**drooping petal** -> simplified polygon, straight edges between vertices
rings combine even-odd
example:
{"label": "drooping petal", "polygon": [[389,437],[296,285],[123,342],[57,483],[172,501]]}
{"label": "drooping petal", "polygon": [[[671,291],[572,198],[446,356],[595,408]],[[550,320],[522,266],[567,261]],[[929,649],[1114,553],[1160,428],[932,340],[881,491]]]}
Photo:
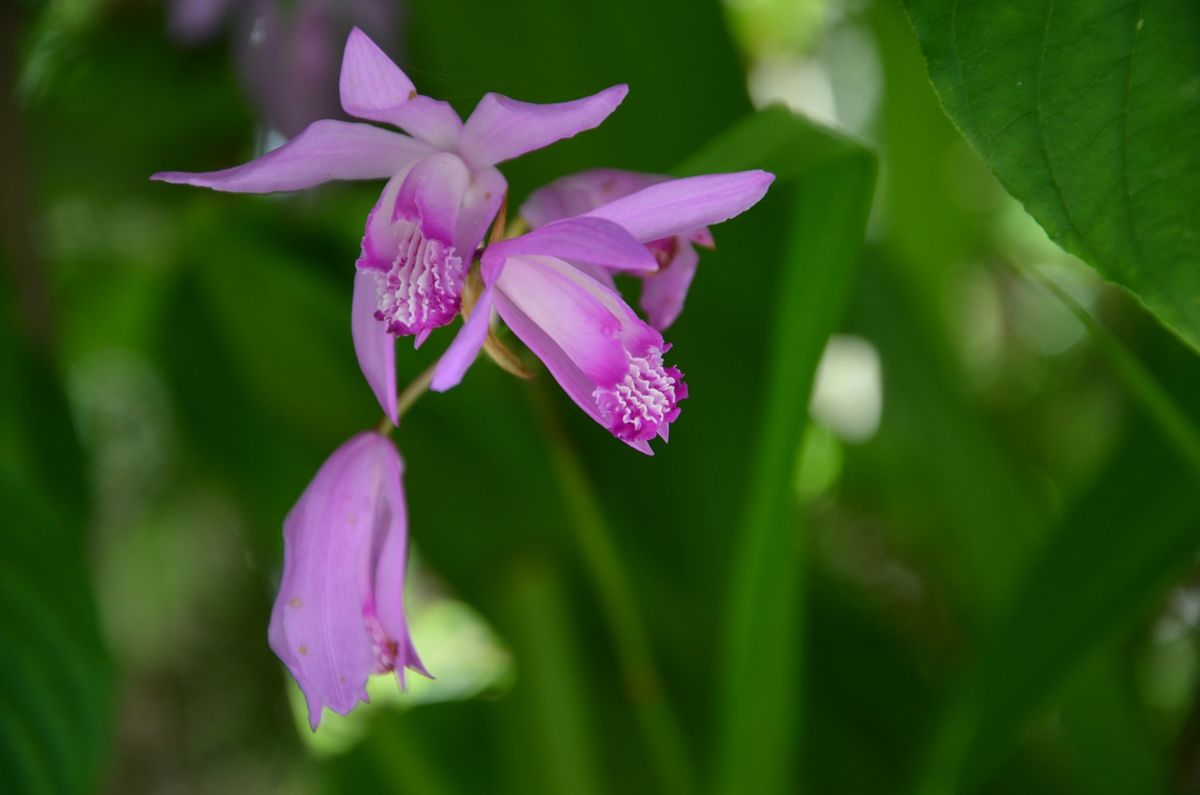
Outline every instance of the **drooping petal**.
{"label": "drooping petal", "polygon": [[570,102],[547,104],[526,103],[492,93],[485,95],[465,123],[460,144],[460,151],[473,168],[494,165],[598,126],[621,103],[629,89],[624,85],[615,85],[596,94]]}
{"label": "drooping petal", "polygon": [[[617,336],[621,329],[621,323],[583,280],[588,278],[564,262],[549,257],[517,256],[506,259],[503,270],[495,281],[497,289],[496,306],[505,322],[531,349],[541,339],[527,340],[528,331],[517,327],[524,320],[537,327],[574,366],[588,377],[593,385],[614,383],[624,371],[624,354]],[[505,313],[509,304],[521,311],[516,326]]]}
{"label": "drooping petal", "polygon": [[665,176],[614,169],[594,169],[562,177],[534,191],[520,207],[519,213],[534,229],[559,219],[583,214],[598,207],[647,187],[671,179]]}
{"label": "drooping petal", "polygon": [[699,256],[693,245],[681,238],[673,238],[674,255],[666,265],[656,273],[646,275],[643,280],[641,294],[639,302],[653,326],[661,331],[671,326],[681,313],[688,290],[695,274]]}
{"label": "drooping petal", "polygon": [[327,120],[313,123],[288,143],[246,164],[213,172],[161,172],[151,176],[153,180],[211,188],[219,191],[258,193],[299,190],[330,181],[386,178],[409,167],[412,163],[432,151],[430,145],[400,134],[364,124]]}
{"label": "drooping petal", "polygon": [[644,243],[685,233],[722,222],[743,212],[758,202],[765,194],[774,177],[768,172],[755,170],[725,174],[706,175],[673,180],[653,185],[588,212],[587,216],[607,219],[621,225],[637,239]]}
{"label": "drooping petal", "polygon": [[[376,640],[368,632],[366,608],[377,602],[373,583],[362,575],[377,569],[378,552],[385,538],[398,530],[391,518],[403,509],[399,457],[389,440],[375,433],[363,433],[346,442],[324,463],[284,522],[284,574],[272,613],[269,634],[271,647],[287,666],[304,693],[308,704],[310,724],[314,730],[320,724],[322,708],[327,707],[346,715],[359,700],[366,700],[365,684],[370,673],[380,665]],[[384,642],[398,641],[384,631]],[[396,576],[395,566],[389,566],[389,574]],[[391,588],[386,598],[395,598]]]}
{"label": "drooping petal", "polygon": [[596,388],[596,382],[580,369],[545,330],[529,318],[517,305],[502,294],[497,294],[495,303],[498,313],[504,322],[522,342],[531,351],[541,360],[557,383],[580,408],[597,422],[601,421],[598,408],[592,395]]}
{"label": "drooping petal", "polygon": [[356,270],[352,306],[352,333],[354,346],[359,365],[364,377],[384,412],[393,424],[398,424],[395,364],[395,337],[388,332],[386,324],[375,317],[378,303],[378,273],[367,270]]}
{"label": "drooping petal", "polygon": [[381,456],[383,491],[377,504],[373,524],[374,534],[371,547],[374,552],[365,571],[371,597],[363,606],[364,618],[375,656],[374,674],[393,670],[401,687],[406,687],[405,670],[410,669],[426,677],[431,676],[421,662],[412,643],[404,608],[404,596],[407,567],[407,543],[408,519],[402,484],[403,462],[389,442],[392,455]]}
{"label": "drooping petal", "polygon": [[640,271],[656,271],[659,265],[652,253],[615,223],[597,218],[576,217],[558,220],[515,238],[493,244],[485,253],[485,261],[494,261],[498,258],[527,254],[542,255],[617,270]]}
{"label": "drooping petal", "polygon": [[484,345],[488,332],[494,296],[494,284],[486,284],[469,316],[437,364],[430,385],[433,391],[444,392],[458,385]]}

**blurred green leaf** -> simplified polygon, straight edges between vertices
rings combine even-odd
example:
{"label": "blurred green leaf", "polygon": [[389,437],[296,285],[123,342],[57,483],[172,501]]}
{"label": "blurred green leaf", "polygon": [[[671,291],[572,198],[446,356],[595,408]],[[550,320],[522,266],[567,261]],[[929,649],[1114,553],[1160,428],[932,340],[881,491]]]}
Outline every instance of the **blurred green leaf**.
{"label": "blurred green leaf", "polygon": [[1053,0],[1024,0],[1003,4],[941,0],[905,0],[945,110],[1006,187],[1044,227],[1055,241],[1131,291],[1195,348],[1200,346],[1200,230],[1196,223],[1200,185],[1193,177],[1200,169],[1200,73],[1200,6],[1190,0],[1064,2]]}
{"label": "blurred green leaf", "polygon": [[5,548],[0,560],[0,713],[0,780],[6,790],[28,794],[93,792],[107,746],[111,671],[99,631],[90,586],[85,528],[87,494],[82,475],[82,459],[75,443],[61,390],[45,368],[0,321],[0,418],[6,420],[0,428],[0,540]]}
{"label": "blurred green leaf", "polygon": [[927,771],[924,793],[948,793],[979,785],[1011,748],[1014,735],[1087,653],[1110,643],[1140,617],[1190,563],[1200,542],[1200,495],[1192,473],[1158,434],[1143,425],[1135,429],[1107,472],[1071,507],[1058,530],[1025,575],[1010,609],[991,633],[975,669],[947,717]]}
{"label": "blurred green leaf", "polygon": [[796,714],[802,639],[803,540],[794,491],[795,467],[816,366],[827,340],[839,322],[852,285],[874,187],[875,159],[864,149],[779,108],[754,115],[712,143],[682,167],[684,174],[761,167],[776,173],[775,200],[790,203],[779,283],[774,286],[773,325],[768,337],[769,368],[756,415],[761,417],[739,537],[734,540],[734,567],[724,649],[725,664],[720,736],[715,792],[788,792],[793,789],[799,728]]}

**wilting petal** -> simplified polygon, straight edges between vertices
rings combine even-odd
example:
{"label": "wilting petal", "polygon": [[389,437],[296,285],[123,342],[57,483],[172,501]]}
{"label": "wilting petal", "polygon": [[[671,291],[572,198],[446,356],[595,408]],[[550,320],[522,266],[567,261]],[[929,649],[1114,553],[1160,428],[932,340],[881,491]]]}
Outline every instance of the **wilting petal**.
{"label": "wilting petal", "polygon": [[403,554],[407,530],[402,483],[402,463],[392,443],[377,433],[363,433],[346,442],[324,463],[284,522],[284,574],[272,613],[269,634],[271,647],[287,666],[305,694],[312,728],[317,729],[324,706],[344,715],[366,697],[365,685],[369,674],[420,664],[409,656],[411,644],[403,617]]}
{"label": "wilting petal", "polygon": [[493,244],[485,255],[486,261],[523,254],[543,255],[616,270],[655,271],[659,266],[653,255],[617,224],[600,219],[580,217],[558,220],[519,237]]}
{"label": "wilting petal", "polygon": [[637,239],[644,243],[685,233],[722,222],[747,210],[761,199],[774,178],[771,174],[758,170],[691,177],[656,184],[592,210],[586,216],[608,219],[622,226]]}
{"label": "wilting petal", "polygon": [[364,377],[378,401],[385,414],[393,424],[398,424],[395,366],[395,337],[388,332],[386,324],[375,318],[378,302],[378,276],[375,271],[357,270],[355,276],[352,310],[352,337],[359,365]]}
{"label": "wilting petal", "polygon": [[682,310],[686,295],[695,273],[699,256],[692,244],[680,238],[673,238],[672,243],[675,248],[674,256],[659,272],[645,275],[639,304],[646,312],[651,325],[663,331],[675,322]]}
{"label": "wilting petal", "polygon": [[486,94],[468,119],[463,129],[460,150],[466,160],[475,168],[496,164],[596,127],[618,106],[628,92],[628,86],[616,85],[588,97],[569,102],[549,104],[526,103],[492,93]]}
{"label": "wilting petal", "polygon": [[322,120],[313,123],[288,143],[244,165],[217,171],[200,173],[164,172],[153,175],[154,180],[209,188],[220,191],[255,193],[298,190],[330,181],[386,178],[405,169],[418,159],[433,150],[429,145],[406,136],[369,125],[331,120]]}
{"label": "wilting petal", "polygon": [[594,169],[563,177],[533,192],[521,206],[519,213],[534,229],[559,219],[583,214],[598,207],[652,185],[669,180],[670,177],[615,169]]}

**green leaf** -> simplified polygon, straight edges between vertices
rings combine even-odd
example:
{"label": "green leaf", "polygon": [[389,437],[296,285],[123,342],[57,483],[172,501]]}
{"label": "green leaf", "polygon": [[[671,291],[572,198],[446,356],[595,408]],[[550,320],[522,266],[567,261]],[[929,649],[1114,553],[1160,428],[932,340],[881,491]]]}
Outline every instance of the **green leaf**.
{"label": "green leaf", "polygon": [[111,671],[100,635],[89,582],[84,506],[87,496],[81,473],[81,458],[76,445],[60,388],[38,360],[5,331],[0,336],[0,416],[6,419],[0,429],[0,536],[4,551],[0,559],[0,648],[0,778],[6,790],[31,794],[93,792],[107,742]]}
{"label": "green leaf", "polygon": [[1190,564],[1200,539],[1200,496],[1193,477],[1162,438],[1143,424],[1131,429],[1130,440],[1101,478],[1069,510],[1056,533],[1027,572],[1010,609],[994,629],[974,671],[948,715],[926,774],[924,793],[948,793],[980,784],[1003,758],[1023,724],[1089,653],[1113,642],[1136,621]]}
{"label": "green leaf", "polygon": [[1200,183],[1194,178],[1200,169],[1200,6],[1190,0],[1017,0],[1003,4],[946,0],[905,0],[945,110],[1005,186],[1061,245],[1137,295],[1160,319],[1194,347],[1200,347]]}
{"label": "green leaf", "polygon": [[686,174],[762,167],[777,174],[772,200],[787,203],[785,244],[779,281],[768,304],[774,321],[768,335],[768,368],[761,399],[747,408],[758,421],[748,489],[734,549],[734,569],[725,637],[721,724],[715,792],[793,792],[798,731],[797,704],[802,632],[803,537],[793,487],[797,457],[816,366],[828,337],[839,324],[853,282],[874,186],[875,159],[868,151],[779,108],[746,119],[684,165]]}

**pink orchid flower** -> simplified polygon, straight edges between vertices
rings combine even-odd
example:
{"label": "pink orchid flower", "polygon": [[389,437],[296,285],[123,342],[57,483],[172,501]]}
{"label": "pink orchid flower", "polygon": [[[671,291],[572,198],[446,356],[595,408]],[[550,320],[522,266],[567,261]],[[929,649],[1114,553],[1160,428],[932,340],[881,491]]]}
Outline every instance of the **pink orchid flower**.
{"label": "pink orchid flower", "polygon": [[[612,169],[595,169],[564,177],[535,191],[520,208],[520,214],[534,229],[556,220],[582,214],[647,187],[669,180],[667,176]],[[679,234],[648,242],[647,246],[659,262],[659,270],[638,273],[643,282],[639,304],[654,327],[664,332],[678,318],[697,267],[699,255],[693,244],[712,248],[714,244],[711,234],[705,226]],[[612,286],[612,271],[596,268],[591,275]]]}
{"label": "pink orchid flower", "polygon": [[541,359],[552,375],[578,406],[615,436],[642,453],[653,454],[649,443],[655,436],[667,441],[669,426],[679,415],[678,405],[688,391],[679,370],[664,364],[663,356],[669,349],[660,331],[637,316],[614,288],[588,274],[596,269],[642,273],[656,272],[659,263],[645,244],[720,223],[750,208],[763,197],[774,176],[761,170],[686,178],[658,183],[595,208],[582,215],[553,221],[524,235],[487,246],[481,268],[484,286],[475,308],[435,370],[431,387],[442,392],[458,384],[485,342],[493,307],[512,332]]}
{"label": "pink orchid flower", "polygon": [[377,433],[365,432],[346,442],[324,463],[284,522],[284,574],[271,616],[269,631],[270,647],[285,664],[305,694],[312,730],[317,730],[325,706],[342,715],[367,698],[365,687],[369,675],[394,671],[402,688],[406,668],[428,677],[411,642],[404,611],[404,589],[407,543],[407,516],[402,484],[403,462],[391,441]]}
{"label": "pink orchid flower", "polygon": [[208,173],[164,172],[153,179],[235,192],[258,193],[299,190],[333,180],[389,179],[378,202],[368,218],[357,268],[352,314],[352,332],[361,370],[388,417],[397,422],[394,336],[413,335],[418,347],[436,327],[449,323],[459,311],[464,280],[474,254],[501,205],[508,186],[495,165],[597,126],[620,104],[628,90],[621,84],[576,101],[544,105],[524,103],[493,93],[485,94],[465,123],[448,103],[419,95],[410,79],[357,27],[347,40],[339,84],[342,107],[356,118],[396,125],[409,135],[366,124],[325,119],[313,123],[285,145],[243,165]]}

